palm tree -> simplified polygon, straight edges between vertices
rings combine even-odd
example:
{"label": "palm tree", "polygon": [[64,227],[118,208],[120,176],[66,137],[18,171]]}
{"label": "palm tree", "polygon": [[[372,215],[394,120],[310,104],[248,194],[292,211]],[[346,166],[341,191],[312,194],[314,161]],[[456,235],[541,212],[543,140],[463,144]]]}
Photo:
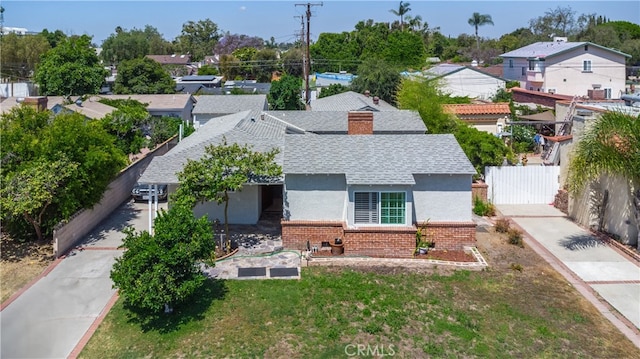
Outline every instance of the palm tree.
{"label": "palm tree", "polygon": [[487,24],[494,25],[494,24],[490,15],[486,14],[481,14],[475,11],[470,19],[469,17],[468,24],[474,27],[475,29],[475,34],[477,43],[477,47],[479,50],[479,45],[478,26],[482,26]]}
{"label": "palm tree", "polygon": [[409,26],[410,29],[414,31],[418,31],[421,29],[422,25],[422,17],[419,15],[412,17],[409,15],[406,16],[406,21]]}
{"label": "palm tree", "polygon": [[401,30],[403,30],[404,22],[404,15],[411,11],[410,7],[410,3],[405,3],[402,1],[400,1],[398,10],[392,9],[391,8],[390,12],[400,17]]}
{"label": "palm tree", "polygon": [[640,116],[628,115],[618,111],[611,111],[603,114],[591,127],[586,130],[579,140],[573,153],[573,157],[570,161],[568,183],[570,191],[575,194],[581,193],[590,182],[598,179],[603,175],[622,177],[627,180],[630,192],[629,197],[632,203],[638,229],[638,245],[640,249]]}

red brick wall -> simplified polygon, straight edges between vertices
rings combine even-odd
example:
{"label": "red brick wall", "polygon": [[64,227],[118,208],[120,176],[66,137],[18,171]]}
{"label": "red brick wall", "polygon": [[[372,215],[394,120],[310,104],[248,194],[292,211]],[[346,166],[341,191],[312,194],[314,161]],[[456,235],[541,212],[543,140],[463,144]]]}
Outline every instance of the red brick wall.
{"label": "red brick wall", "polygon": [[344,238],[343,222],[333,221],[289,221],[281,220],[283,246],[289,249],[306,250],[308,240],[311,247],[316,246],[320,249],[321,242],[326,241],[332,242],[337,238]]}
{"label": "red brick wall", "polygon": [[487,193],[488,185],[481,181],[476,182],[472,183],[472,198],[474,199],[478,196],[482,201],[487,202]]}
{"label": "red brick wall", "polygon": [[352,111],[348,113],[348,134],[350,135],[373,134],[373,112],[369,111]]}
{"label": "red brick wall", "polygon": [[[416,227],[368,227],[356,229],[348,229],[343,222],[325,221],[286,221],[281,221],[283,246],[288,249],[305,250],[309,241],[310,246],[321,246],[321,242],[326,241],[333,242],[335,238],[343,239],[345,255],[355,255],[387,257],[408,258],[412,256],[415,248],[415,239]],[[442,250],[463,250],[465,246],[476,246],[475,234],[476,224],[472,222],[429,222],[426,226],[426,239],[435,241],[435,249]]]}
{"label": "red brick wall", "polygon": [[[476,224],[473,222],[429,222],[426,226],[426,240],[432,240],[436,243],[434,249],[441,250],[450,250],[463,251],[465,246],[476,246]],[[423,227],[422,223],[417,225]]]}
{"label": "red brick wall", "polygon": [[415,249],[415,240],[416,228],[368,227],[369,228],[351,229],[345,229],[344,255],[358,255],[379,257],[408,258],[412,257]]}

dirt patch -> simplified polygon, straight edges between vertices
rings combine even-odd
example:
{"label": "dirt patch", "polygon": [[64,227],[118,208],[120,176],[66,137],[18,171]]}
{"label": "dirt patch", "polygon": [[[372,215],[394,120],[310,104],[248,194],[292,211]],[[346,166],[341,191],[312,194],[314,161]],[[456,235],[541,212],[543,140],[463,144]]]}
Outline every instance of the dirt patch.
{"label": "dirt patch", "polygon": [[0,302],[3,302],[43,272],[54,260],[53,251],[53,245],[49,242],[22,242],[14,240],[4,233],[0,237],[0,281],[1,285],[0,290]]}
{"label": "dirt patch", "polygon": [[415,257],[418,259],[429,259],[446,261],[465,262],[476,262],[476,258],[472,254],[462,251],[457,251],[435,250],[431,250],[426,254],[422,255],[418,253]]}

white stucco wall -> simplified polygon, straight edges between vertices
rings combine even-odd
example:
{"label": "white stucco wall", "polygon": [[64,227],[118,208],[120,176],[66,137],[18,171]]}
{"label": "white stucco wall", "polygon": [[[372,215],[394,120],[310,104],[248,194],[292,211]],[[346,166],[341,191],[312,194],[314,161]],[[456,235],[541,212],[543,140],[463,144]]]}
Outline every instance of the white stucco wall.
{"label": "white stucco wall", "polygon": [[[569,52],[554,56],[545,61],[545,80],[544,84],[545,92],[550,88],[555,88],[558,94],[586,96],[589,89],[593,89],[593,84],[599,84],[601,89],[611,88],[611,99],[619,99],[625,88],[625,56],[589,45],[587,52],[582,45]],[[591,60],[592,72],[583,72],[583,60]]]}
{"label": "white stucco wall", "polygon": [[462,70],[445,76],[440,82],[442,91],[446,93],[450,93],[453,96],[462,97],[467,96],[472,98],[488,100],[495,95],[498,89],[505,89],[505,81],[470,69],[466,68]]}
{"label": "white stucco wall", "polygon": [[[229,193],[228,219],[230,224],[257,224],[261,213],[261,187],[257,185],[245,185],[240,192]],[[224,221],[224,203],[220,205],[214,202],[198,204],[194,209],[194,215],[198,218],[205,215],[211,220],[219,219],[222,224]]]}
{"label": "white stucco wall", "polygon": [[[503,77],[508,80],[526,81],[526,71],[524,76],[522,74],[522,68],[528,69],[528,60],[521,58],[505,58],[503,62]],[[512,66],[511,68],[509,60],[512,60]]]}
{"label": "white stucco wall", "polygon": [[415,175],[416,184],[413,188],[413,196],[415,211],[413,221],[423,221],[429,219],[432,221],[472,221],[472,202],[471,187],[472,179],[471,175]]}
{"label": "white stucco wall", "polygon": [[346,180],[344,175],[298,175],[286,174],[285,179],[283,204],[284,218],[291,220],[313,220],[342,221],[346,219],[346,205],[347,201],[346,186]]}

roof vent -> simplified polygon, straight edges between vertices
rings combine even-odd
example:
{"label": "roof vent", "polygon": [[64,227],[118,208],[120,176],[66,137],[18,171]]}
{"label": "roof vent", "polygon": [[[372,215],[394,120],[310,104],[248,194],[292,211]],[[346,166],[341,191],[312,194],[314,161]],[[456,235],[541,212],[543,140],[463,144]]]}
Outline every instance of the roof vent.
{"label": "roof vent", "polygon": [[557,43],[564,42],[568,42],[568,38],[566,37],[555,37],[554,36],[553,41]]}
{"label": "roof vent", "polygon": [[373,99],[373,103],[376,105],[380,104],[379,103],[379,98],[378,96],[374,96]]}

